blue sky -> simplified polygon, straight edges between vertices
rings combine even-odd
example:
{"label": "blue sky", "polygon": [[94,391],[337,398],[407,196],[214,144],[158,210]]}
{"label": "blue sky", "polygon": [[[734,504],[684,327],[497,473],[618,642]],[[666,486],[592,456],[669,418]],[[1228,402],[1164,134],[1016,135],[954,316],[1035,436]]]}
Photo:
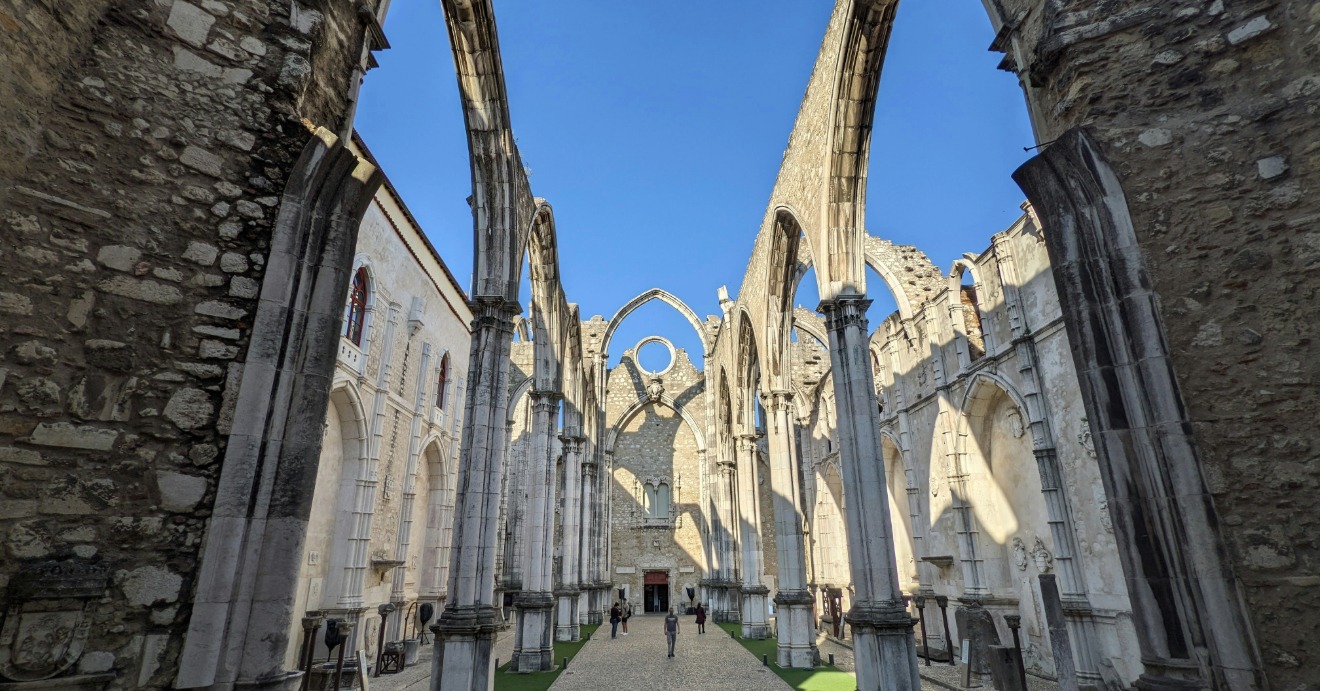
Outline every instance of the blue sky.
{"label": "blue sky", "polygon": [[[495,6],[514,129],[535,192],[555,206],[564,288],[585,315],[611,315],[634,295],[656,286],[677,294],[701,316],[718,313],[716,289],[725,284],[735,296],[833,4],[830,0],[749,0],[638,2],[501,0]],[[907,0],[901,3],[881,85],[872,145],[867,220],[871,233],[923,249],[943,271],[963,252],[979,253],[1017,217],[1023,196],[1009,176],[1029,155],[1022,148],[1034,144],[1016,76],[995,69],[1002,56],[986,50],[994,34],[981,3],[974,0]],[[467,287],[472,267],[472,220],[465,201],[471,190],[468,155],[451,56],[438,0],[393,2],[385,27],[392,49],[377,54],[381,67],[367,74],[356,127],[455,275]],[[646,335],[660,334],[693,353],[698,347],[694,331],[672,309],[653,303],[624,323],[610,348],[612,361]],[[872,325],[894,308],[874,275]],[[814,308],[814,288],[803,288],[797,302]]]}

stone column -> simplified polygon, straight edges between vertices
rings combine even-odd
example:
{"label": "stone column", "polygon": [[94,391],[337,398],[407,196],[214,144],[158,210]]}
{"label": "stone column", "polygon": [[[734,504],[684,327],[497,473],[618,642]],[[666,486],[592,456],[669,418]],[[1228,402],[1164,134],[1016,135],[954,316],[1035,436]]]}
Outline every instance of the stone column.
{"label": "stone column", "polygon": [[815,644],[812,616],[812,599],[806,588],[806,569],[803,524],[798,477],[794,425],[791,417],[792,393],[788,391],[773,391],[768,399],[769,456],[779,584],[775,599],[778,625],[777,660],[781,667],[813,668],[819,657]]}
{"label": "stone column", "polygon": [[595,449],[582,453],[580,470],[582,495],[580,505],[579,575],[580,590],[578,604],[578,624],[600,623],[593,620],[593,593],[598,587],[593,575],[593,544],[595,532],[598,528],[596,524],[594,506],[598,467],[595,455]]}
{"label": "stone column", "polygon": [[508,445],[508,381],[514,315],[521,312],[521,307],[502,298],[476,298],[473,302],[474,317],[470,353],[470,377],[466,400],[460,462],[458,472],[447,603],[432,631],[436,634],[436,653],[432,661],[431,691],[468,691],[492,688],[494,667],[491,652],[500,620],[494,600],[494,572],[503,459]]}
{"label": "stone column", "polygon": [[561,514],[560,554],[561,558],[560,584],[555,593],[557,603],[555,641],[575,641],[580,639],[579,604],[579,545],[582,537],[580,493],[582,472],[580,467],[585,439],[579,435],[570,433],[560,437],[562,445],[564,476],[564,493]]}
{"label": "stone column", "polygon": [[825,313],[830,342],[830,357],[837,405],[840,464],[842,471],[851,573],[855,591],[846,621],[853,626],[855,658],[859,690],[916,691],[921,688],[912,628],[915,622],[907,613],[898,580],[873,378],[869,353],[866,311],[871,301],[861,297],[843,297],[821,303],[819,311]]}
{"label": "stone column", "polygon": [[531,489],[523,535],[526,546],[523,568],[523,588],[514,603],[516,618],[512,670],[519,672],[550,671],[554,665],[553,648],[554,610],[553,579],[554,496],[557,483],[556,468],[553,457],[553,444],[561,400],[559,392],[533,390],[530,395],[532,411],[528,464],[528,483]]}
{"label": "stone column", "polygon": [[728,623],[741,621],[741,614],[737,605],[737,599],[733,592],[738,586],[736,579],[737,574],[736,561],[736,534],[738,523],[736,493],[736,462],[728,457],[718,461],[717,507],[720,525],[717,537],[719,541],[718,548],[721,554],[720,567],[717,578],[716,595],[718,600],[717,621]]}
{"label": "stone column", "polygon": [[742,567],[741,596],[742,634],[745,639],[767,639],[770,634],[767,618],[767,602],[769,590],[761,581],[764,570],[764,552],[762,546],[756,463],[756,435],[746,434],[738,437],[737,483],[738,487],[738,520],[741,527]]}

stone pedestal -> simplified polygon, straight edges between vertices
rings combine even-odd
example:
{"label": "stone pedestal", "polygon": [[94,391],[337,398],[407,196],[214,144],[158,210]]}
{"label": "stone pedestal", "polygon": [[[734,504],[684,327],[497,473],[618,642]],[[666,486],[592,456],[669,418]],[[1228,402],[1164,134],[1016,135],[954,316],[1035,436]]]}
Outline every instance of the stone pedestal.
{"label": "stone pedestal", "polygon": [[557,599],[555,641],[576,641],[580,640],[579,604],[581,592],[576,589],[565,589],[554,592]]}
{"label": "stone pedestal", "polygon": [[516,619],[515,639],[511,670],[520,673],[524,673],[553,670],[554,665],[553,638],[554,619],[554,600],[550,593],[523,593],[514,604]]}
{"label": "stone pedestal", "polygon": [[864,603],[856,602],[844,620],[852,627],[855,660],[859,689],[875,689],[881,691],[916,691],[922,688],[912,632],[915,621],[909,616],[901,601],[868,606]]}
{"label": "stone pedestal", "polygon": [[435,636],[436,648],[432,664],[431,691],[470,691],[493,688],[494,662],[491,653],[498,629],[499,616],[495,608],[486,606],[444,610],[438,623],[429,627]]}
{"label": "stone pedestal", "polygon": [[778,635],[777,644],[777,662],[782,667],[811,668],[819,664],[819,652],[815,644],[815,635],[812,612],[813,597],[806,591],[786,591],[780,590],[773,599],[776,605]]}
{"label": "stone pedestal", "polygon": [[769,638],[771,634],[767,614],[769,589],[763,586],[758,587],[745,587],[741,589],[742,602],[741,611],[742,633],[743,638],[758,640]]}

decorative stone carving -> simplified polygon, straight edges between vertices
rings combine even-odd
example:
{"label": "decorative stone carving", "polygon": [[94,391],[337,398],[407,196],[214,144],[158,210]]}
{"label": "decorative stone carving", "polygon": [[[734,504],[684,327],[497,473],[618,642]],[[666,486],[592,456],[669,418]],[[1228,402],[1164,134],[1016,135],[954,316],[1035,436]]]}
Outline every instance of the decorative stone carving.
{"label": "decorative stone carving", "polygon": [[1025,426],[1020,412],[1015,409],[1010,409],[1006,415],[1006,421],[1010,432],[1014,438],[1021,438],[1025,432]]}
{"label": "decorative stone carving", "polygon": [[651,378],[650,382],[647,387],[647,393],[651,402],[658,402],[665,390],[661,377],[656,376]]}
{"label": "decorative stone carving", "polygon": [[82,655],[96,601],[104,596],[109,572],[100,565],[74,559],[61,561],[43,561],[24,565],[10,582],[3,627],[0,631],[0,678],[20,682],[50,679],[70,669]]}
{"label": "decorative stone carving", "polygon": [[1096,451],[1089,424],[1088,418],[1082,418],[1082,430],[1077,436],[1077,440],[1091,458],[1096,458]]}
{"label": "decorative stone carving", "polygon": [[1029,563],[1029,559],[1025,544],[1022,539],[1018,537],[1014,537],[1011,544],[1014,562],[1020,571],[1025,571]]}
{"label": "decorative stone carving", "polygon": [[1047,573],[1052,570],[1053,560],[1052,555],[1045,546],[1041,538],[1037,537],[1034,544],[1031,554],[1040,573]]}

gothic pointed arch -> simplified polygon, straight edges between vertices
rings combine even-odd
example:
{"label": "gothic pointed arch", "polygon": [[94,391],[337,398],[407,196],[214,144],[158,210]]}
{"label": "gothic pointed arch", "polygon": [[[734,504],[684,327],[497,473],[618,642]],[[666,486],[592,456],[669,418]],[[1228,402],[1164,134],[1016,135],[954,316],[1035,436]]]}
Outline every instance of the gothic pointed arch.
{"label": "gothic pointed arch", "polygon": [[660,288],[652,288],[632,298],[612,316],[601,340],[600,352],[607,353],[612,337],[623,321],[635,311],[649,302],[656,301],[669,305],[683,316],[692,326],[706,354],[710,349],[710,344],[706,336],[703,324],[695,312],[678,297]]}
{"label": "gothic pointed arch", "polygon": [[666,394],[662,393],[656,398],[646,395],[641,396],[626,409],[610,426],[605,440],[604,449],[605,453],[613,453],[619,433],[631,420],[635,416],[650,405],[664,405],[672,409],[681,417],[691,430],[695,438],[699,453],[704,453],[706,449],[705,435],[697,421],[685,407]]}

